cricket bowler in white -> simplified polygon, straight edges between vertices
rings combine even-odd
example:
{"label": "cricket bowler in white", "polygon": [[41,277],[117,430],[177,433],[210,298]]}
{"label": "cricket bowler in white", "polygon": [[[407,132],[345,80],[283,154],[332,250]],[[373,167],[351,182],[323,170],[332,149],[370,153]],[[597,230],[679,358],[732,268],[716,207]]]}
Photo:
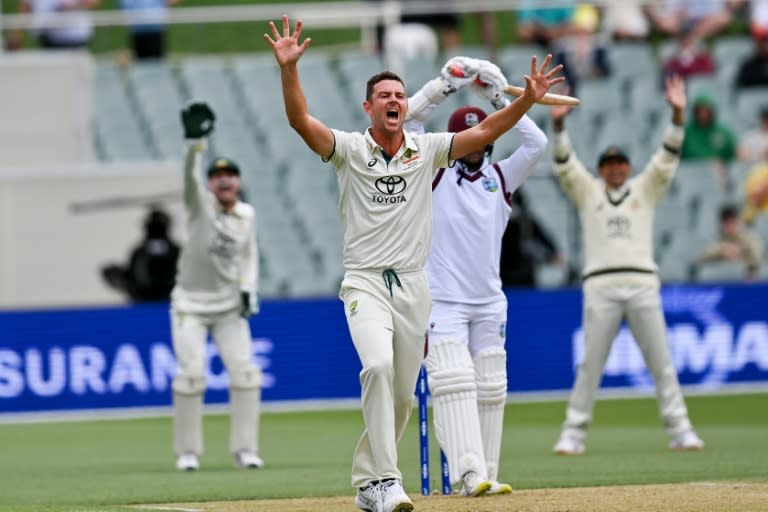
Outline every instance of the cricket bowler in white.
{"label": "cricket bowler in white", "polygon": [[[507,394],[506,341],[507,301],[501,286],[500,265],[501,240],[511,213],[512,194],[535,169],[547,146],[546,134],[529,118],[524,115],[514,128],[523,143],[512,155],[495,163],[491,161],[492,145],[483,146],[455,162],[453,166],[439,169],[433,180],[433,236],[427,268],[433,302],[428,331],[428,355],[425,361],[433,406],[436,437],[447,457],[451,484],[463,483],[459,494],[470,496],[511,493],[511,486],[497,481],[503,426],[503,417]],[[472,91],[489,100],[496,111],[510,103],[503,93],[508,84],[498,67],[491,62],[456,56],[443,66],[442,76],[427,83],[409,102],[409,120],[405,127],[412,131],[423,131],[423,119],[444,99],[442,83],[452,78],[455,69],[478,69],[478,77],[469,86]],[[454,111],[449,120],[447,131],[457,133],[476,125],[488,116],[479,107],[467,106]]]}
{"label": "cricket bowler in white", "polygon": [[[428,279],[424,267],[430,246],[432,207],[431,182],[437,168],[447,167],[456,159],[490,143],[515,125],[529,108],[560,78],[552,78],[560,68],[547,71],[552,56],[547,56],[540,69],[533,58],[524,95],[476,126],[458,134],[444,133],[413,134],[403,130],[409,103],[402,80],[391,72],[377,74],[369,80],[363,107],[371,120],[371,126],[363,133],[350,133],[331,129],[310,114],[299,78],[298,61],[311,42],[309,38],[299,44],[303,21],[298,21],[292,34],[288,16],[282,16],[282,33],[270,22],[271,34],[263,35],[272,48],[280,68],[285,108],[289,122],[314,152],[335,165],[339,187],[339,213],[345,228],[344,245],[345,276],[340,291],[351,336],[362,365],[360,376],[365,429],[354,452],[351,484],[357,489],[355,503],[359,509],[374,512],[400,512],[413,510],[413,504],[402,487],[402,476],[397,464],[397,443],[405,428],[413,406],[413,396],[424,349],[424,338],[431,302]],[[471,83],[477,72],[454,78]]]}
{"label": "cricket bowler in white", "polygon": [[583,327],[585,339],[585,353],[577,372],[561,435],[553,450],[558,455],[576,455],[584,453],[586,432],[591,422],[595,398],[607,357],[622,321],[626,319],[655,382],[660,414],[670,439],[670,448],[674,450],[699,450],[705,446],[692,427],[667,344],[666,327],[659,295],[660,282],[653,256],[653,224],[655,207],[670,183],[677,168],[684,135],[683,125],[686,103],[685,84],[678,76],[666,79],[666,98],[673,110],[672,122],[666,129],[661,146],[641,173],[631,178],[629,159],[620,148],[612,147],[602,152],[598,164],[599,178],[593,177],[576,157],[564,128],[564,119],[571,108],[562,106],[551,107],[555,135],[554,172],[563,189],[578,209],[583,233],[584,254],[583,283]]}
{"label": "cricket bowler in white", "polygon": [[193,102],[181,112],[187,143],[184,170],[184,200],[188,215],[188,239],[181,252],[176,283],[171,295],[172,338],[179,369],[173,381],[174,429],[174,445],[179,470],[197,470],[203,449],[202,422],[203,396],[205,389],[206,343],[209,333],[213,337],[229,377],[230,417],[230,433],[229,448],[240,468],[258,468],[264,465],[258,454],[258,429],[262,378],[260,368],[253,363],[251,335],[247,319],[258,310],[257,288],[258,274],[258,259],[254,208],[238,199],[241,184],[239,167],[229,159],[215,159],[207,171],[207,187],[202,182],[202,159],[207,137],[214,128],[215,115],[205,102]]}

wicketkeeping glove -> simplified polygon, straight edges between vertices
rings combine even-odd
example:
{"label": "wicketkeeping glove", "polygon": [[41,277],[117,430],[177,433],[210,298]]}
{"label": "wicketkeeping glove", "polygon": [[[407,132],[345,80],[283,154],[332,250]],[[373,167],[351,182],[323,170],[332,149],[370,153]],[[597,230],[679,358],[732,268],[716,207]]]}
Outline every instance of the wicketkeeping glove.
{"label": "wicketkeeping glove", "polygon": [[246,290],[241,290],[241,303],[240,314],[243,318],[247,319],[251,316],[255,314],[259,313],[260,308],[258,295],[254,292]]}
{"label": "wicketkeeping glove", "polygon": [[448,85],[452,90],[444,92],[447,94],[451,93],[466,86],[471,84],[477,78],[479,70],[479,60],[467,57],[458,56],[448,60],[441,70],[441,75]]}
{"label": "wicketkeeping glove", "polygon": [[182,109],[181,114],[182,123],[184,128],[184,135],[186,139],[198,139],[208,136],[214,129],[215,116],[214,112],[206,102],[197,100],[192,100]]}
{"label": "wicketkeeping glove", "polygon": [[511,101],[505,96],[505,91],[509,84],[506,78],[501,71],[498,66],[486,60],[480,60],[478,63],[478,73],[477,78],[471,85],[471,90],[483,98],[489,100],[495,109],[499,110],[508,105]]}

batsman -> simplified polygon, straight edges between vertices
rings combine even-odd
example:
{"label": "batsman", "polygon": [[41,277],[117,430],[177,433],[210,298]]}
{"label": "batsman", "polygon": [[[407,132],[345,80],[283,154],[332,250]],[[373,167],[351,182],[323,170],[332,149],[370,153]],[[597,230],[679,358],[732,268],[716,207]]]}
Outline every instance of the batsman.
{"label": "batsman", "polygon": [[584,453],[586,432],[591,422],[595,398],[609,352],[622,320],[626,319],[654,379],[661,417],[670,439],[670,448],[674,450],[698,450],[705,446],[692,427],[667,344],[665,323],[659,294],[660,282],[653,256],[652,232],[655,206],[668,187],[678,166],[684,134],[683,125],[686,103],[685,84],[678,76],[666,79],[666,100],[672,108],[672,122],[666,129],[661,146],[641,173],[630,179],[631,168],[628,156],[619,147],[610,147],[601,154],[597,163],[599,178],[593,177],[575,155],[564,127],[565,118],[571,108],[564,106],[551,107],[554,131],[554,172],[562,188],[578,209],[583,235],[584,257],[583,280],[583,326],[585,341],[584,357],[578,368],[561,435],[552,451],[561,455],[576,455]]}
{"label": "batsman", "polygon": [[181,252],[176,283],[171,295],[172,338],[179,369],[173,381],[174,429],[174,446],[177,457],[177,469],[185,471],[196,470],[203,450],[202,429],[203,394],[205,390],[206,344],[208,333],[212,335],[229,376],[231,417],[229,447],[237,465],[244,468],[260,468],[264,463],[258,455],[257,440],[262,377],[260,368],[254,365],[252,359],[252,340],[247,319],[258,310],[257,290],[258,258],[254,208],[238,199],[241,186],[240,171],[237,163],[225,158],[215,159],[207,169],[207,187],[202,182],[202,157],[208,136],[214,130],[215,114],[205,102],[192,102],[181,112],[186,142],[186,152],[184,164],[184,201],[188,216],[188,239]]}
{"label": "batsman", "polygon": [[[429,348],[425,364],[428,371],[437,439],[447,458],[451,484],[461,483],[460,494],[473,497],[489,494],[509,494],[512,486],[498,481],[504,410],[507,396],[506,341],[507,301],[501,286],[500,273],[501,241],[513,207],[512,194],[534,170],[547,145],[547,137],[528,116],[524,115],[513,128],[523,142],[515,152],[496,161],[492,160],[493,144],[479,146],[450,166],[439,169],[432,180],[433,220],[433,237],[427,264],[432,301],[428,330]],[[409,101],[409,118],[405,128],[420,133],[427,115],[458,87],[465,87],[490,102],[495,111],[510,104],[504,93],[508,86],[507,80],[497,66],[488,61],[458,56],[448,61],[438,77],[425,84]],[[448,132],[459,133],[475,126],[487,118],[486,111],[474,106],[464,106],[454,111],[448,120]]]}

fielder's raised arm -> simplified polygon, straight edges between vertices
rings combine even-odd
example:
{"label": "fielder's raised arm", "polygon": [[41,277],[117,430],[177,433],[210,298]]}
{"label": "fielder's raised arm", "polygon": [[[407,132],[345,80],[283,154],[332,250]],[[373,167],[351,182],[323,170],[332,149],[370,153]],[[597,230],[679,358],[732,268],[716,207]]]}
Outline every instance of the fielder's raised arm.
{"label": "fielder's raised arm", "polygon": [[452,160],[463,157],[477,148],[492,143],[501,135],[512,128],[533,105],[546,94],[550,87],[564,81],[564,77],[554,77],[562,68],[562,64],[548,70],[553,55],[548,54],[539,68],[537,64],[537,57],[533,56],[531,60],[531,73],[524,76],[526,84],[524,93],[505,107],[490,115],[476,126],[457,134],[454,138],[450,156]]}
{"label": "fielder's raised arm", "polygon": [[270,21],[269,25],[273,36],[264,33],[264,38],[271,46],[280,69],[283,95],[285,108],[289,123],[293,129],[297,131],[311,149],[325,159],[331,155],[334,145],[334,138],[329,128],[319,120],[309,114],[307,102],[301,86],[297,64],[299,60],[311,43],[311,38],[307,38],[299,44],[303,23],[301,19],[296,22],[295,30],[291,34],[288,16],[282,16],[283,34],[281,35],[274,23]]}

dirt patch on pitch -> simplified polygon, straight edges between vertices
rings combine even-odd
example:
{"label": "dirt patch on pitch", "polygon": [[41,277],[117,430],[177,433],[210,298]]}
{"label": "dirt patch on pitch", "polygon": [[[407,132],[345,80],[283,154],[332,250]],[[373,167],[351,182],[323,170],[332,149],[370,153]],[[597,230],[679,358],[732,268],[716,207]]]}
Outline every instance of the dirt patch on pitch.
{"label": "dirt patch on pitch", "polygon": [[[754,512],[768,510],[768,483],[717,483],[702,483],[553,489],[521,490],[506,496],[485,497],[472,499],[455,496],[413,496],[416,512],[651,512]],[[168,504],[141,507],[146,510],[154,510],[198,512],[321,512],[357,511],[350,496],[340,497],[198,503]]]}

